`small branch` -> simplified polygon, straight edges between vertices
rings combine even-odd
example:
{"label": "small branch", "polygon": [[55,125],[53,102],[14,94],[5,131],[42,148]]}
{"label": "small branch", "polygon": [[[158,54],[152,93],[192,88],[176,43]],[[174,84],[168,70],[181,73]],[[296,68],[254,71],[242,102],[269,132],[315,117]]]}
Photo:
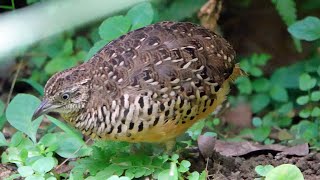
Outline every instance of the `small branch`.
{"label": "small branch", "polygon": [[10,101],[13,91],[15,84],[21,69],[23,62],[23,60],[21,60],[18,65],[17,70],[16,72],[13,80],[11,86],[7,99],[6,105],[5,107],[6,109]]}

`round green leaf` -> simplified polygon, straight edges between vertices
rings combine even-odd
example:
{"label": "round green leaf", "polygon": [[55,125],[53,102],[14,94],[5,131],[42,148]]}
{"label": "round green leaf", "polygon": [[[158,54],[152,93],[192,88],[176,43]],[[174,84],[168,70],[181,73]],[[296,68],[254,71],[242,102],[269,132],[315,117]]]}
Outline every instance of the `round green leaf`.
{"label": "round green leaf", "polygon": [[36,161],[32,164],[32,169],[37,172],[40,173],[44,174],[45,173],[49,172],[56,164],[56,160],[52,157],[44,157],[42,158],[41,158]]}
{"label": "round green leaf", "polygon": [[320,117],[320,108],[318,107],[314,107],[311,113],[311,116],[314,117]]}
{"label": "round green leaf", "polygon": [[256,127],[260,127],[262,125],[262,121],[260,117],[254,117],[252,120],[252,124]]}
{"label": "round green leaf", "polygon": [[6,111],[6,117],[8,121],[12,126],[26,134],[35,142],[36,142],[36,136],[37,130],[42,120],[42,116],[33,121],[31,120],[34,112],[40,103],[40,100],[34,96],[26,94],[17,94],[10,103]]}
{"label": "round green leaf", "polygon": [[134,30],[145,26],[151,24],[152,20],[153,20],[154,12],[150,3],[149,2],[145,2],[135,6],[129,10],[126,16],[131,20],[131,24],[132,24],[131,30]]}
{"label": "round green leaf", "polygon": [[131,24],[130,20],[128,17],[120,16],[114,16],[112,17],[111,17],[102,22],[102,23],[99,28],[99,34],[102,39],[109,40],[113,40],[125,34],[129,31]]}
{"label": "round green leaf", "polygon": [[304,180],[303,176],[300,170],[297,166],[290,164],[283,164],[276,167],[269,171],[269,172],[265,177],[266,180],[289,180],[287,179],[294,180]]}
{"label": "round green leaf", "polygon": [[276,101],[280,102],[284,102],[288,101],[288,94],[286,89],[278,85],[276,85],[272,87],[270,91],[271,98]]}
{"label": "round green leaf", "polygon": [[320,19],[316,17],[309,16],[297,22],[296,22],[289,27],[288,30],[294,37],[300,39],[308,41],[313,41],[319,38],[320,38]]}
{"label": "round green leaf", "polygon": [[251,94],[252,90],[252,85],[248,77],[239,77],[239,79],[238,77],[236,81],[235,81],[238,86],[237,86],[241,94]]}
{"label": "round green leaf", "polygon": [[189,175],[187,179],[190,180],[199,180],[200,176],[199,172],[195,171],[196,172],[193,172]]}
{"label": "round green leaf", "polygon": [[297,98],[297,104],[302,105],[304,105],[308,103],[309,101],[309,96],[307,95],[303,95],[305,96],[301,96]]}
{"label": "round green leaf", "polygon": [[263,177],[267,175],[267,173],[271,171],[274,167],[272,165],[268,165],[262,166],[264,165],[259,165],[255,167],[255,170],[258,175],[263,176]]}
{"label": "round green leaf", "polygon": [[32,168],[33,167],[27,166],[22,166],[17,169],[19,170],[17,170],[22,177],[26,177],[32,175],[34,172]]}
{"label": "round green leaf", "polygon": [[319,101],[320,101],[320,91],[315,91],[311,93],[311,100],[316,102]]}
{"label": "round green leaf", "polygon": [[286,103],[280,106],[277,111],[278,111],[279,114],[285,115],[293,110],[293,103],[291,102],[287,102],[289,103]]}
{"label": "round green leaf", "polygon": [[252,96],[251,102],[251,106],[253,113],[255,113],[259,112],[267,106],[270,102],[270,97],[268,95],[264,94],[260,93],[262,94],[257,94]]}
{"label": "round green leaf", "polygon": [[170,165],[171,165],[170,168],[171,169],[167,169],[162,171],[158,174],[158,179],[161,180],[178,180],[178,172],[176,164],[172,162]]}
{"label": "round green leaf", "polygon": [[252,139],[253,137],[253,140],[260,142],[263,142],[269,135],[271,131],[271,128],[269,127],[260,127],[252,130],[253,135]]}
{"label": "round green leaf", "polygon": [[304,109],[299,112],[299,116],[302,118],[308,118],[309,117],[311,113],[310,109]]}
{"label": "round green leaf", "polygon": [[107,44],[108,44],[109,40],[103,40],[105,39],[101,40],[95,43],[91,49],[90,49],[85,58],[85,61],[87,61],[93,57],[93,55],[94,55],[100,50]]}
{"label": "round green leaf", "polygon": [[316,84],[316,79],[312,78],[309,74],[305,73],[301,75],[300,74],[299,81],[299,86],[300,90],[307,91],[313,88]]}
{"label": "round green leaf", "polygon": [[268,80],[265,78],[261,78],[254,80],[252,83],[253,89],[257,92],[265,92],[269,90],[271,85],[269,80]]}
{"label": "round green leaf", "polygon": [[24,179],[26,180],[45,180],[45,178],[43,176],[39,175],[31,175],[33,176],[29,176]]}

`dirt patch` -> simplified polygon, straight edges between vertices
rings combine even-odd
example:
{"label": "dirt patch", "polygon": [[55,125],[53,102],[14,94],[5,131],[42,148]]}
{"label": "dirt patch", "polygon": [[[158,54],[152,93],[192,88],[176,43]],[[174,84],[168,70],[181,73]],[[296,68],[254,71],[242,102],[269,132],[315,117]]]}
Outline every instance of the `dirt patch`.
{"label": "dirt patch", "polygon": [[208,169],[209,179],[230,180],[253,179],[258,177],[254,170],[257,165],[265,165],[269,164],[275,166],[287,163],[296,165],[301,171],[305,179],[308,180],[320,179],[320,153],[311,153],[308,155],[303,157],[291,156],[292,157],[278,155],[267,152],[257,152],[241,157],[226,157],[222,156],[215,152],[210,158],[206,159],[200,155],[189,159],[192,165],[192,170],[196,170],[200,172],[204,169]]}

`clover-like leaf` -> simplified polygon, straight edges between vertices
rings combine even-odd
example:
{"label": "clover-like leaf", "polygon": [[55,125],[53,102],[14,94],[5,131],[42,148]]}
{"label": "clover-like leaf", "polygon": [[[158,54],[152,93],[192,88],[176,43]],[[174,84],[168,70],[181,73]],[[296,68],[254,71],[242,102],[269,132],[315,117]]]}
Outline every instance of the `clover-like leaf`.
{"label": "clover-like leaf", "polygon": [[290,164],[282,164],[270,170],[265,177],[266,180],[283,180],[287,179],[294,180],[304,180],[303,176],[300,170],[297,166]]}
{"label": "clover-like leaf", "polygon": [[102,22],[102,23],[99,28],[99,33],[101,38],[107,40],[113,40],[128,32],[130,28],[131,24],[130,20],[128,17],[122,16],[114,16],[112,17],[111,17]]}
{"label": "clover-like leaf", "polygon": [[307,91],[313,88],[316,84],[316,79],[312,78],[309,74],[305,73],[301,75],[300,74],[299,81],[299,86],[300,90],[305,91]]}
{"label": "clover-like leaf", "polygon": [[270,91],[271,98],[276,101],[280,102],[284,102],[288,101],[289,97],[288,96],[287,90],[281,86],[277,85],[276,85],[272,87]]}
{"label": "clover-like leaf", "polygon": [[42,174],[48,172],[57,164],[57,160],[56,160],[52,157],[45,157],[41,158],[36,161],[32,164],[32,169],[37,172]]}
{"label": "clover-like leaf", "polygon": [[36,134],[39,126],[42,120],[42,117],[37,118],[36,120],[32,121],[32,117],[34,112],[40,103],[40,100],[34,96],[26,94],[17,94],[12,100],[8,106],[7,110],[6,111],[6,117],[8,121],[12,126],[26,134],[31,138],[33,142],[36,142]]}
{"label": "clover-like leaf", "polygon": [[150,3],[148,2],[143,2],[145,3],[141,3],[135,6],[129,10],[126,16],[131,20],[131,24],[132,24],[131,30],[134,30],[145,26],[151,24],[151,23],[153,20],[153,18],[154,12]]}
{"label": "clover-like leaf", "polygon": [[320,38],[320,19],[316,17],[309,16],[291,25],[288,29],[289,32],[296,38],[308,41],[313,41]]}
{"label": "clover-like leaf", "polygon": [[274,167],[272,165],[268,165],[262,166],[264,165],[259,165],[255,167],[255,169],[256,173],[260,175],[260,176],[264,176],[263,177],[267,175],[269,171],[270,172]]}

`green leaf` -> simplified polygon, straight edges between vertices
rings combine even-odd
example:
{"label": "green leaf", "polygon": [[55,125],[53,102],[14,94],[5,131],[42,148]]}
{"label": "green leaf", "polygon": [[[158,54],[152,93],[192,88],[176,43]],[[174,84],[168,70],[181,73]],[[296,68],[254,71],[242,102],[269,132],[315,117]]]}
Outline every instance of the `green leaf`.
{"label": "green leaf", "polygon": [[239,79],[238,77],[236,81],[235,81],[237,85],[237,87],[239,90],[241,94],[251,94],[252,90],[252,86],[250,81],[248,77],[239,77]]}
{"label": "green leaf", "polygon": [[318,137],[318,125],[315,123],[305,120],[301,121],[298,123],[300,124],[294,125],[291,127],[291,132],[295,135],[297,139],[301,139],[301,138],[307,141],[308,142],[313,139]]}
{"label": "green leaf", "polygon": [[102,23],[99,28],[99,34],[102,39],[109,40],[113,40],[125,34],[129,31],[131,24],[130,20],[128,17],[122,16],[114,16],[112,17],[111,17],[102,22]]}
{"label": "green leaf", "polygon": [[297,17],[296,12],[296,5],[294,0],[272,0],[272,1],[275,5],[278,12],[283,20],[286,24],[288,26],[294,23],[295,22]]}
{"label": "green leaf", "polygon": [[311,116],[314,117],[320,117],[320,108],[318,107],[314,107],[311,113]]}
{"label": "green leaf", "polygon": [[293,180],[304,180],[303,176],[300,170],[297,166],[290,164],[283,164],[274,168],[267,173],[265,180],[284,180],[288,179]]}
{"label": "green leaf", "polygon": [[148,2],[143,2],[145,3],[141,3],[135,6],[129,10],[126,16],[127,17],[131,20],[131,24],[132,24],[131,30],[134,30],[145,26],[151,24],[151,21],[152,23],[154,13],[151,4]]}
{"label": "green leaf", "polygon": [[30,85],[42,96],[44,95],[44,89],[42,85],[41,85],[37,82],[31,79],[20,79],[22,80],[18,80],[24,82]]}
{"label": "green leaf", "polygon": [[60,140],[58,143],[58,148],[55,152],[60,156],[66,158],[74,158],[89,155],[91,154],[91,148],[88,148],[83,141],[76,138],[67,134],[61,134],[61,136],[57,138],[61,139]]}
{"label": "green leaf", "polygon": [[274,168],[272,165],[268,165],[262,166],[264,165],[259,165],[255,167],[255,170],[257,174],[263,177],[265,177],[268,173],[269,172]]}
{"label": "green leaf", "polygon": [[311,94],[311,100],[315,102],[320,101],[320,91],[313,91]]}
{"label": "green leaf", "polygon": [[52,157],[45,157],[41,158],[36,161],[32,164],[32,169],[37,172],[40,173],[44,174],[44,173],[48,172],[57,164],[57,160],[56,160]]}
{"label": "green leaf", "polygon": [[55,124],[57,126],[69,135],[74,137],[80,141],[84,141],[82,139],[82,136],[80,132],[74,128],[58,120],[57,119],[47,115],[48,120]]}
{"label": "green leaf", "polygon": [[241,69],[245,71],[245,72],[249,72],[249,71],[251,67],[251,66],[248,59],[245,59],[240,61],[240,65]]}
{"label": "green leaf", "polygon": [[40,104],[40,100],[37,98],[31,95],[25,94],[17,94],[12,100],[8,106],[7,110],[6,111],[6,117],[11,125],[20,131],[24,132],[26,134],[31,138],[33,142],[36,142],[36,136],[37,130],[42,120],[42,116],[33,121],[31,120],[33,114],[36,109]]}
{"label": "green leaf", "polygon": [[60,71],[64,70],[68,68],[70,68],[76,65],[78,61],[79,60],[74,57],[68,56],[57,56],[50,60],[46,65],[44,69],[47,74],[53,74]]}
{"label": "green leaf", "polygon": [[182,160],[178,169],[178,171],[183,173],[189,171],[189,166],[190,168],[191,164],[190,162],[186,160]]}
{"label": "green leaf", "polygon": [[109,43],[109,40],[101,40],[97,42],[96,42],[92,48],[90,49],[85,58],[86,62],[87,61],[91,58],[106,45]]}
{"label": "green leaf", "polygon": [[32,168],[33,167],[27,166],[22,166],[17,169],[19,170],[17,170],[22,177],[26,177],[32,175],[34,172]]}
{"label": "green leaf", "polygon": [[259,77],[263,75],[263,73],[261,69],[257,67],[253,67],[249,69],[249,74],[256,77]]}
{"label": "green leaf", "polygon": [[45,178],[41,175],[33,175],[26,177],[25,180],[45,180]]}
{"label": "green leaf", "polygon": [[270,95],[273,100],[280,102],[284,102],[288,101],[289,97],[288,96],[287,90],[284,88],[278,85],[276,85],[272,87],[270,91]]}
{"label": "green leaf", "polygon": [[0,147],[3,146],[8,146],[8,142],[6,140],[2,132],[0,132]]}
{"label": "green leaf", "polygon": [[308,41],[312,41],[316,40],[320,38],[320,19],[316,17],[310,16],[307,17],[291,25],[288,29],[289,32],[296,38]]}
{"label": "green leaf", "polygon": [[189,175],[187,178],[189,180],[199,180],[200,176],[199,172],[195,171],[196,172],[193,172],[190,174]]}
{"label": "green leaf", "polygon": [[309,96],[307,95],[303,95],[305,96],[300,96],[298,97],[296,102],[298,103],[296,104],[303,105],[304,105],[308,103],[309,101]]}
{"label": "green leaf", "polygon": [[286,115],[293,110],[293,103],[291,102],[287,102],[289,103],[284,104],[279,107],[277,111],[278,111],[278,113],[282,115]]}
{"label": "green leaf", "polygon": [[257,94],[253,95],[251,101],[250,100],[251,106],[253,113],[257,113],[261,111],[263,109],[269,105],[270,101],[270,97],[268,95],[261,93],[262,94]]}
{"label": "green leaf", "polygon": [[257,79],[252,82],[252,86],[255,91],[258,92],[266,92],[270,89],[271,85],[269,80],[265,78],[259,78]]}
{"label": "green leaf", "polygon": [[299,81],[299,86],[300,90],[305,91],[307,91],[313,88],[314,86],[315,88],[316,83],[316,79],[312,78],[309,74],[305,73],[301,75],[300,74]]}
{"label": "green leaf", "polygon": [[89,51],[92,45],[91,44],[88,39],[82,36],[80,36],[76,38],[76,42],[75,45],[76,49],[80,50]]}
{"label": "green leaf", "polygon": [[251,61],[253,65],[262,66],[266,65],[267,62],[271,59],[271,55],[267,54],[253,54],[250,58]]}
{"label": "green leaf", "polygon": [[252,120],[252,124],[256,127],[260,127],[262,124],[262,119],[259,117],[254,117]]}
{"label": "green leaf", "polygon": [[176,164],[172,162],[170,168],[171,169],[167,169],[162,171],[158,174],[158,179],[161,180],[178,180],[178,173]]}
{"label": "green leaf", "polygon": [[304,109],[299,112],[299,116],[303,118],[308,118],[310,116],[311,112],[311,110],[309,109]]}
{"label": "green leaf", "polygon": [[203,5],[206,1],[206,0],[177,0],[173,1],[169,1],[171,2],[170,5],[161,11],[160,12],[159,17],[160,15],[160,20],[164,20],[181,21],[187,18],[188,18],[192,17],[195,13],[199,12],[198,11]]}
{"label": "green leaf", "polygon": [[271,128],[269,127],[260,127],[252,130],[253,135],[252,139],[253,137],[253,140],[260,142],[263,142],[269,135],[271,131]]}

